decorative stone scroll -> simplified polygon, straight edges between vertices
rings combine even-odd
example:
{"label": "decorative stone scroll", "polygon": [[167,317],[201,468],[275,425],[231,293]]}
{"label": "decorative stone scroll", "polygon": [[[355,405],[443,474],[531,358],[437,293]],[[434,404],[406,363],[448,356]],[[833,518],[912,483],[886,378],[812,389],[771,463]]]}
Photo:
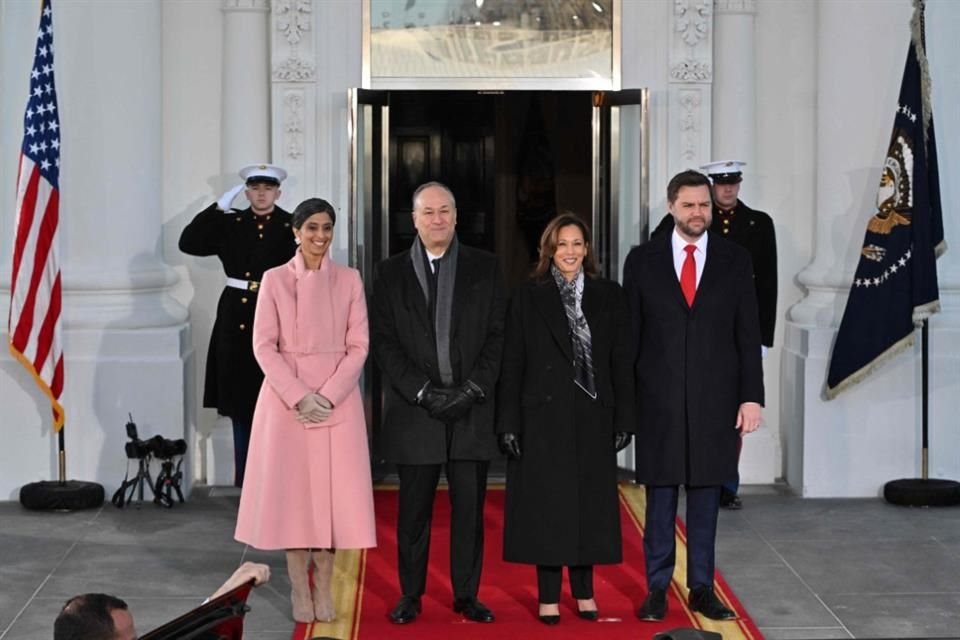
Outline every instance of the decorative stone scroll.
{"label": "decorative stone scroll", "polygon": [[[312,38],[305,35],[313,30],[313,0],[273,0],[273,20],[275,29],[281,37],[275,39],[272,59],[278,61],[273,67],[272,75],[275,82],[312,82],[316,75],[316,67],[311,55],[313,45]],[[304,54],[303,49],[308,50]]]}

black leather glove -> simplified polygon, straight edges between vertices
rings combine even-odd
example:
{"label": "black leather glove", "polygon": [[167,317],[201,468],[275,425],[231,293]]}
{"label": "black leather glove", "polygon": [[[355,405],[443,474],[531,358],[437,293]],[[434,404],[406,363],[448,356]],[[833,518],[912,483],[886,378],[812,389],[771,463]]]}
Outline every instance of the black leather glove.
{"label": "black leather glove", "polygon": [[514,433],[501,433],[498,437],[498,442],[500,450],[510,458],[516,460],[521,459],[520,437]]}
{"label": "black leather glove", "polygon": [[632,434],[627,432],[616,432],[614,441],[615,447],[615,451],[619,452],[625,448],[629,445],[632,439]]}
{"label": "black leather glove", "polygon": [[457,420],[468,412],[474,404],[482,402],[484,398],[482,390],[478,385],[468,380],[459,388],[450,390],[445,403],[435,410],[430,412],[432,418],[448,423]]}
{"label": "black leather glove", "polygon": [[442,407],[446,404],[452,391],[448,389],[434,387],[431,382],[427,382],[417,398],[417,404],[426,409],[431,416]]}

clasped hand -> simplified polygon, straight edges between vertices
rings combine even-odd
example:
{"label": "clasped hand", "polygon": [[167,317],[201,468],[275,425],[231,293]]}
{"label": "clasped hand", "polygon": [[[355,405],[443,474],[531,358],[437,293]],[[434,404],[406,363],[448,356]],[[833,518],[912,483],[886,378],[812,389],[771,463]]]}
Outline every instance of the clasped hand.
{"label": "clasped hand", "polygon": [[313,392],[307,395],[297,403],[296,408],[298,413],[297,417],[297,421],[301,423],[319,423],[326,419],[331,415],[333,408],[332,403],[321,394]]}
{"label": "clasped hand", "polygon": [[455,421],[469,412],[473,405],[482,399],[482,390],[474,383],[469,380],[459,387],[453,388],[438,388],[429,383],[425,387],[420,397],[419,404],[426,409],[431,418],[447,423]]}

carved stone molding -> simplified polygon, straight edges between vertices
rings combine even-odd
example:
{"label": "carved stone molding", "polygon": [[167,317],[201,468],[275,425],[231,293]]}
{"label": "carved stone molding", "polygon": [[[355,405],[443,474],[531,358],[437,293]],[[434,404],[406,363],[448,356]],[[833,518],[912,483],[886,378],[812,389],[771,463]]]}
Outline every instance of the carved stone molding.
{"label": "carved stone molding", "polygon": [[253,11],[266,12],[270,10],[270,0],[222,0],[222,11]]}
{"label": "carved stone molding", "polygon": [[710,31],[712,16],[712,0],[674,0],[674,29],[680,36],[683,42],[690,46],[695,46],[705,39]]}
{"label": "carved stone molding", "polygon": [[273,0],[273,16],[275,28],[280,37],[274,39],[274,50],[272,56],[274,62],[272,74],[274,81],[285,82],[312,82],[316,76],[316,66],[311,53],[314,46],[313,39],[307,35],[313,31],[313,0]]}
{"label": "carved stone molding", "polygon": [[757,0],[715,0],[715,12],[718,14],[756,14],[757,10]]}
{"label": "carved stone molding", "polygon": [[285,91],[283,101],[283,122],[284,140],[283,149],[286,157],[293,160],[299,160],[304,154],[304,110],[305,98],[303,89]]}
{"label": "carved stone molding", "polygon": [[670,83],[695,83],[702,84],[712,82],[712,67],[713,45],[712,40],[714,4],[712,0],[674,0],[673,5],[669,67]]}
{"label": "carved stone molding", "polygon": [[700,157],[699,146],[701,135],[701,125],[702,117],[701,108],[702,100],[700,91],[696,89],[687,89],[679,91],[680,119],[679,117],[680,156],[681,160],[689,164],[696,163]]}
{"label": "carved stone molding", "polygon": [[288,82],[311,82],[315,77],[316,73],[314,64],[298,57],[289,57],[273,69],[273,79],[277,81]]}
{"label": "carved stone molding", "polygon": [[313,5],[312,0],[274,0],[273,9],[276,21],[277,29],[291,46],[296,46],[301,42],[304,33],[311,30]]}
{"label": "carved stone molding", "polygon": [[711,66],[707,61],[687,59],[673,65],[670,71],[670,76],[673,80],[683,82],[708,82],[712,80],[712,73]]}

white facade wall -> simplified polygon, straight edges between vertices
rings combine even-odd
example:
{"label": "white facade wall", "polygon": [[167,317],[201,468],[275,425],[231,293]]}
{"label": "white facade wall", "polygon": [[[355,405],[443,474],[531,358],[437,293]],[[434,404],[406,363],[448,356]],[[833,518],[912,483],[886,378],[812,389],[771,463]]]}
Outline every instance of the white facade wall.
{"label": "white facade wall", "polygon": [[[224,37],[224,23],[252,18],[229,12],[264,10],[267,0],[59,0],[55,6],[56,69],[64,137],[63,188],[68,476],[103,482],[111,492],[123,477],[123,424],[132,410],[143,434],[190,438],[192,479],[225,484],[230,476],[229,429],[211,410],[199,408],[208,338],[223,277],[218,261],[180,255],[176,242],[183,225],[236,180],[225,160],[267,144],[273,161],[290,169],[281,204],[289,208],[308,195],[328,197],[347,220],[347,88],[361,84],[361,4],[355,0],[314,0],[307,30],[295,45],[276,29],[275,19],[295,3],[274,0],[264,49],[271,52],[269,86],[251,82],[250,95],[269,97],[270,123],[237,123],[227,117],[245,75],[232,65],[237,40]],[[664,186],[673,172],[715,158],[711,144],[733,149],[741,133],[753,158],[742,193],[750,205],[770,212],[777,225],[780,272],[780,314],[774,348],[766,360],[767,427],[746,443],[742,470],[745,482],[770,482],[781,476],[806,495],[877,495],[884,480],[919,474],[919,357],[904,353],[865,383],[827,404],[820,399],[829,350],[875,196],[906,52],[910,6],[908,0],[720,1],[707,15],[708,36],[694,46],[678,45],[675,26],[678,3],[668,0],[623,0],[622,87],[651,89],[651,220],[656,222],[665,210]],[[927,24],[948,244],[955,248],[939,261],[944,312],[932,321],[932,473],[960,478],[960,436],[948,402],[960,392],[960,263],[956,211],[960,202],[960,152],[950,141],[960,140],[959,42],[948,31],[960,21],[960,3],[929,0]],[[14,499],[22,483],[56,477],[55,446],[46,405],[32,381],[4,350],[0,355],[0,499]],[[37,2],[0,1],[0,239],[13,237],[17,149],[37,15]],[[729,73],[698,82],[680,81],[670,69],[687,56],[710,64],[745,58],[754,62],[742,71],[754,94],[746,122],[734,108],[741,87]],[[6,316],[11,247],[0,242],[0,315]],[[740,6],[754,26],[752,43],[720,41],[745,25]],[[334,251],[338,260],[346,257],[346,224],[340,224]],[[305,62],[296,77],[281,66],[293,57]]]}

